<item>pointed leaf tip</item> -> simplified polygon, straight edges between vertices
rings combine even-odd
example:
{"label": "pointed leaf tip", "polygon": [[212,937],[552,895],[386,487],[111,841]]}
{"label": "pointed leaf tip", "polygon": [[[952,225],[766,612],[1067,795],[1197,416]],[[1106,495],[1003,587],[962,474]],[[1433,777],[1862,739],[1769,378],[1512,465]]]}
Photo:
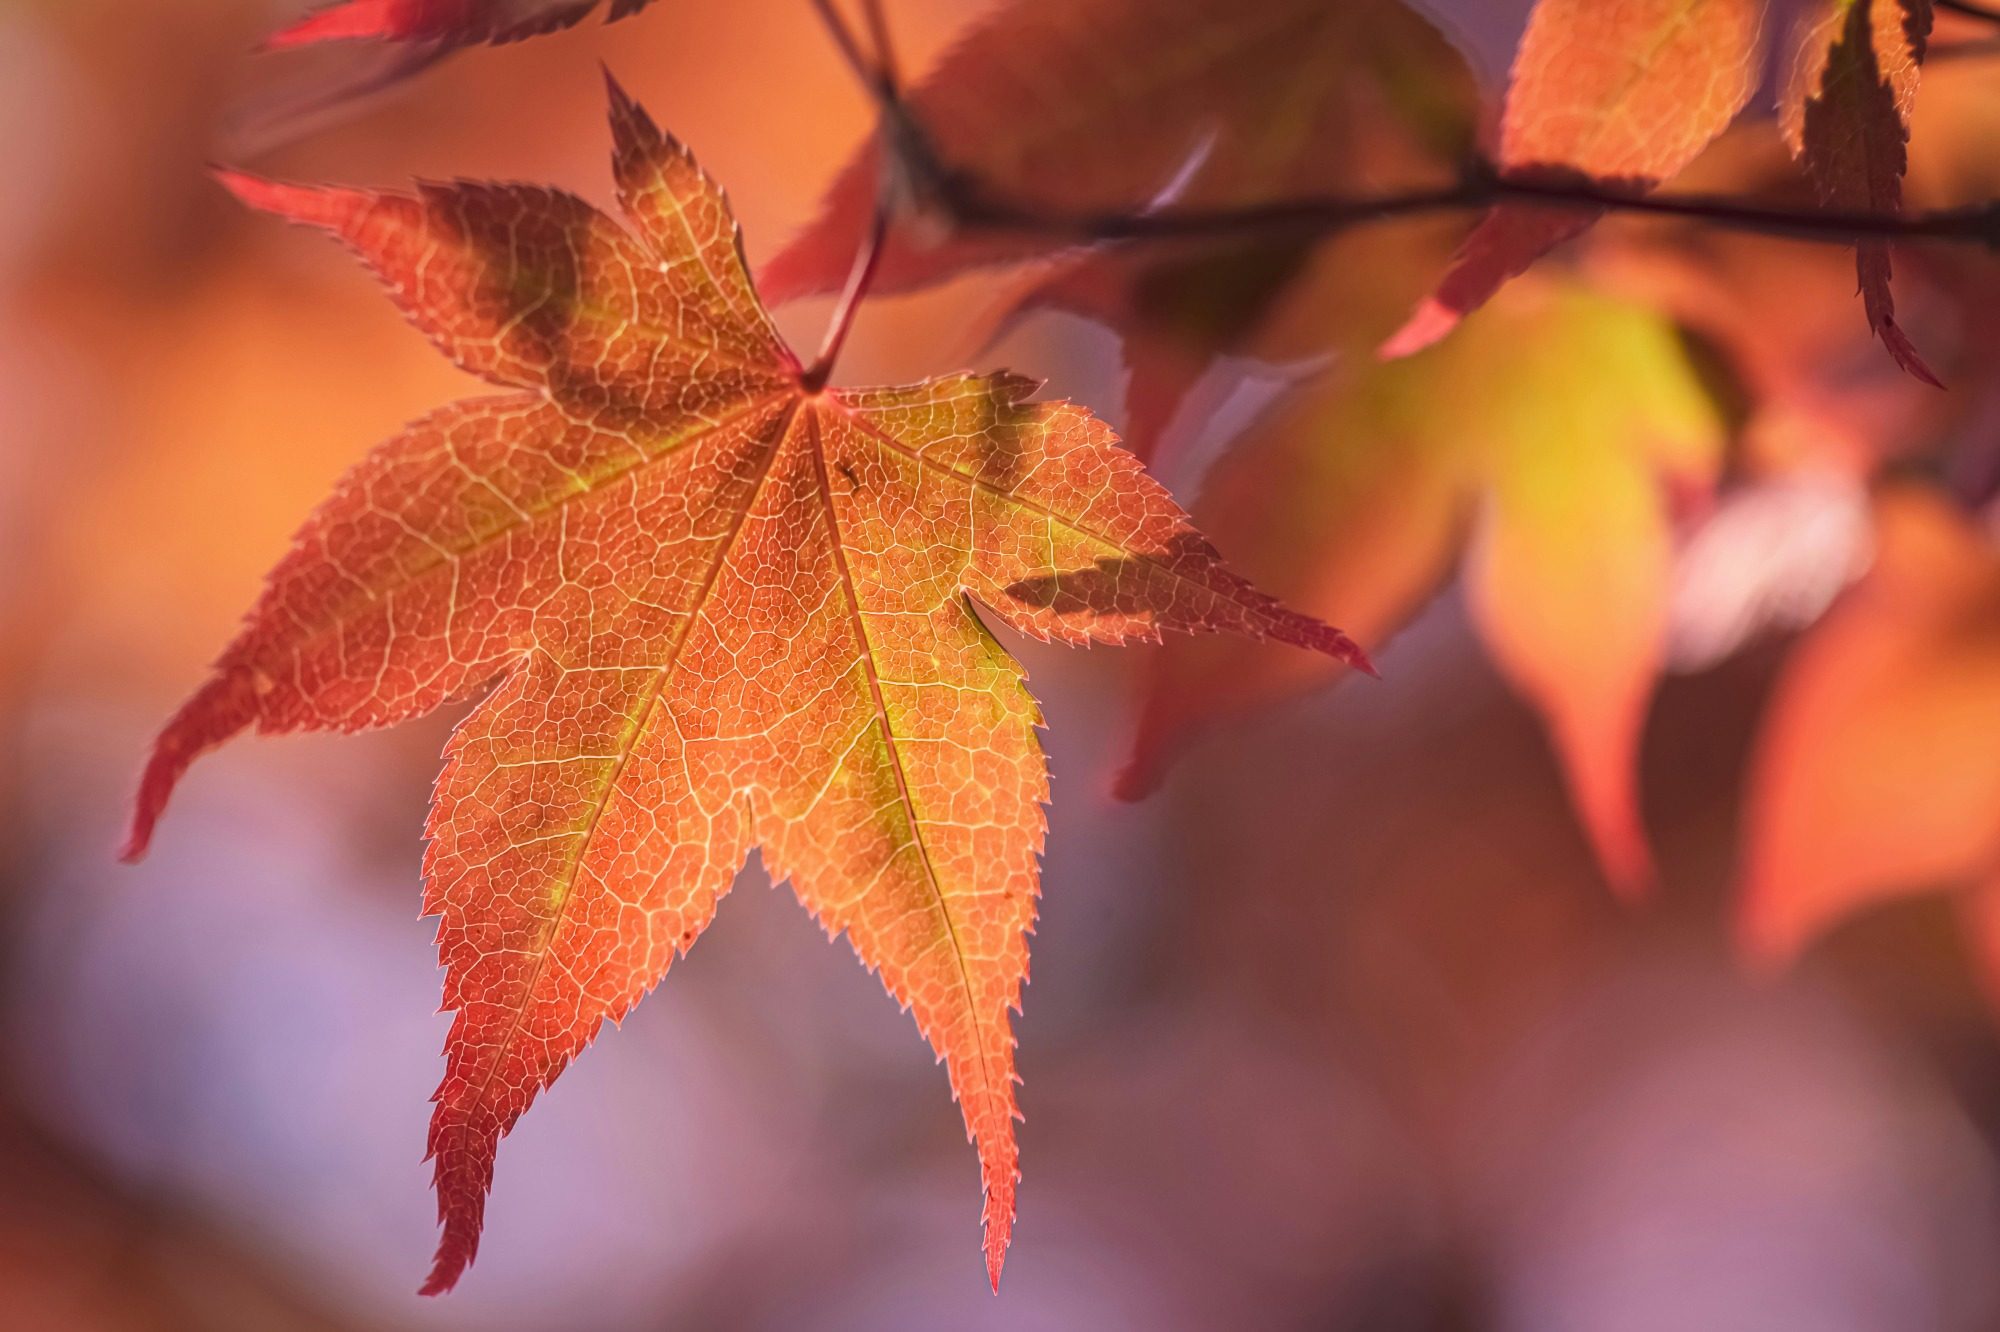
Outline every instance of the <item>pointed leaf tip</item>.
{"label": "pointed leaf tip", "polygon": [[987,1270],[992,1291],[997,1296],[1005,1261],[1006,1252],[1011,1239],[1011,1225],[989,1228],[985,1243]]}
{"label": "pointed leaf tip", "polygon": [[1914,378],[1935,389],[1946,390],[1946,385],[1929,366],[1906,333],[1895,319],[1889,318],[1881,321],[1876,331],[1878,336],[1898,366]]}
{"label": "pointed leaf tip", "polygon": [[622,158],[636,155],[661,143],[666,137],[643,106],[633,98],[614,74],[607,63],[601,68],[605,82],[616,155]]}
{"label": "pointed leaf tip", "polygon": [[1380,345],[1376,357],[1382,361],[1400,360],[1424,351],[1444,339],[1457,325],[1463,317],[1433,296],[1424,300],[1401,327]]}
{"label": "pointed leaf tip", "polygon": [[385,7],[393,0],[348,0],[348,2],[322,8],[269,35],[259,46],[262,51],[275,51],[334,41],[362,39],[392,35],[391,19]]}
{"label": "pointed leaf tip", "polygon": [[448,1294],[457,1286],[477,1256],[483,1216],[483,1207],[470,1215],[440,1203],[440,1214],[442,1230],[431,1268],[418,1292],[421,1296],[434,1297]]}
{"label": "pointed leaf tip", "polygon": [[258,702],[254,676],[240,671],[224,671],[216,675],[190,698],[160,732],[141,776],[128,835],[118,854],[122,863],[135,864],[146,855],[155,829],[177,785],[197,757],[252,724],[257,715]]}
{"label": "pointed leaf tip", "polygon": [[456,1287],[470,1261],[469,1257],[460,1254],[452,1237],[448,1236],[441,1244],[432,1269],[419,1289],[418,1294],[425,1297],[438,1297],[449,1293]]}
{"label": "pointed leaf tip", "polygon": [[600,60],[599,65],[614,116],[639,109],[636,104],[612,70],[608,61]]}
{"label": "pointed leaf tip", "polygon": [[213,167],[210,173],[217,182],[247,207],[298,223],[326,227],[337,226],[363,196],[351,190],[279,182],[233,168]]}
{"label": "pointed leaf tip", "polygon": [[1277,641],[1314,651],[1374,678],[1380,679],[1380,673],[1363,647],[1344,631],[1316,618],[1290,613],[1295,616],[1298,623],[1296,628],[1282,630],[1274,635]]}
{"label": "pointed leaf tip", "polygon": [[640,172],[650,176],[665,157],[677,158],[704,180],[709,179],[701,171],[692,153],[680,138],[661,127],[639,100],[632,96],[605,64],[603,69],[609,106],[609,119],[612,130],[614,173],[623,186],[639,184]]}
{"label": "pointed leaf tip", "polygon": [[1159,787],[1162,775],[1155,765],[1135,756],[1122,766],[1114,776],[1110,788],[1112,798],[1122,803],[1136,803],[1152,795]]}

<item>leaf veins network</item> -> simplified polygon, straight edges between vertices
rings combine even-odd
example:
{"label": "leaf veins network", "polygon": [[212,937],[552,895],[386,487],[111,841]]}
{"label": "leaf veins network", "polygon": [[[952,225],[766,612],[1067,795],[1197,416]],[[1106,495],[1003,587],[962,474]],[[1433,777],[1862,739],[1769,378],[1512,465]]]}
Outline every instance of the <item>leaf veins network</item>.
{"label": "leaf veins network", "polygon": [[956,375],[896,388],[815,390],[771,324],[744,267],[736,224],[721,190],[614,83],[611,114],[623,226],[573,196],[530,186],[458,183],[399,194],[222,177],[247,204],[334,233],[380,276],[408,317],[457,363],[506,390],[444,407],[372,452],[307,521],[235,640],[159,737],[141,784],[127,857],[142,855],[171,791],[196,756],[239,732],[346,731],[395,724],[459,699],[478,699],[451,739],[428,821],[424,911],[437,915],[450,1028],[429,1137],[443,1233],[426,1292],[448,1290],[474,1258],[499,1140],[608,1019],[618,1020],[696,940],[753,848],[831,933],[844,933],[942,1057],[982,1166],[987,1267],[996,1285],[1012,1228],[1017,1171],[1013,1012],[1025,979],[1049,784],[1023,673],[971,605],[1019,632],[1069,643],[1149,641],[1165,630],[1238,632],[1363,662],[1349,638],[1260,594],[1234,574],[1106,427],[1075,405],[1027,401],[1035,385],[1014,375]]}

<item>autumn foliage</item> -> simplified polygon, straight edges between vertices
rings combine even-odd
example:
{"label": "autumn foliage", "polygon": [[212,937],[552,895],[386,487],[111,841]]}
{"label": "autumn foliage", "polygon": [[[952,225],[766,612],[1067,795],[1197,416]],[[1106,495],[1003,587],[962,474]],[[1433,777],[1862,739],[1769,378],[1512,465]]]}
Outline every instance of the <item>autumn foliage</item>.
{"label": "autumn foliage", "polygon": [[[1638,774],[1659,682],[1772,634],[1802,631],[1756,741],[1742,851],[1739,938],[1747,960],[1778,962],[1874,901],[1943,888],[1961,894],[1970,938],[2000,977],[2000,558],[1990,516],[2000,468],[1959,465],[1992,405],[1970,386],[2000,347],[1989,264],[1978,210],[1905,214],[1926,59],[1983,27],[1928,0],[1538,0],[1499,98],[1485,95],[1448,34],[1399,0],[1004,0],[905,87],[876,6],[854,24],[821,7],[879,106],[884,133],[835,165],[818,212],[753,278],[723,190],[614,83],[610,93],[617,218],[553,188],[462,182],[395,191],[280,183],[232,167],[217,178],[244,203],[343,241],[443,354],[499,391],[441,408],[365,456],[303,525],[235,639],[159,737],[142,779],[127,855],[136,859],[194,758],[238,734],[377,728],[464,703],[429,813],[423,873],[453,1018],[428,1141],[444,1234],[425,1292],[449,1290],[474,1257],[501,1138],[602,1027],[623,1017],[695,942],[751,852],[878,976],[943,1061],[981,1165],[987,1269],[996,1288],[1016,1214],[1015,1039],[1050,791],[1024,672],[988,626],[1068,644],[1152,642],[1119,794],[1145,796],[1203,730],[1362,669],[1435,599],[1455,589],[1495,670],[1540,718],[1604,880],[1635,908],[1660,881]],[[975,342],[1046,310],[1080,315],[1117,335],[1126,374],[1123,433],[1013,373],[959,371],[892,388],[827,387],[854,305],[980,273],[999,274]],[[452,49],[640,15],[648,0],[344,0],[279,30],[273,49],[360,38]],[[1754,497],[1793,488],[1851,497],[1862,537],[1780,562],[1783,519],[1741,518]],[[1216,427],[1214,380],[1268,389],[1183,508],[1147,464],[1180,477],[1188,440]],[[822,356],[794,354],[764,304],[843,293]],[[1226,568],[1210,539],[1289,596],[1282,604]],[[1925,207],[1980,204],[1928,181]],[[1896,270],[1917,274],[1906,327]]]}

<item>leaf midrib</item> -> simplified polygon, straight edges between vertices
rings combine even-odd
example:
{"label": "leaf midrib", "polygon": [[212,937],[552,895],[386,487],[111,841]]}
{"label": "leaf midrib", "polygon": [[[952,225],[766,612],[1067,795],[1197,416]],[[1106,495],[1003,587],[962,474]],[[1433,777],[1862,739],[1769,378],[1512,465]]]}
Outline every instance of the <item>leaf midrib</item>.
{"label": "leaf midrib", "polygon": [[[577,835],[576,848],[564,872],[550,881],[550,891],[562,893],[546,923],[542,944],[537,950],[534,970],[524,983],[506,1035],[492,1049],[502,1057],[518,1037],[535,992],[555,950],[556,939],[573,897],[574,883],[604,814],[618,795],[623,773],[680,663],[682,649],[731,554],[798,413],[799,403],[794,399],[781,426],[775,430],[745,504],[738,511],[729,531],[716,543],[715,555],[690,603],[665,660],[654,671],[652,684],[628,721],[601,789],[602,793]],[[469,1105],[482,1107],[505,1058],[494,1057],[475,1088]],[[470,1130],[469,1119],[457,1124],[454,1146],[462,1146],[464,1134]]]}
{"label": "leaf midrib", "polygon": [[809,449],[828,520],[834,563],[862,655],[862,666],[876,720],[883,739],[900,804],[903,808],[934,904],[945,925],[969,1021],[973,1026],[978,1059],[982,1111],[987,1109],[995,1085],[988,1054],[988,1028],[974,997],[968,960],[924,834],[922,820],[905,771],[875,661],[875,651],[845,552],[845,545],[828,473],[817,413],[813,416]]}

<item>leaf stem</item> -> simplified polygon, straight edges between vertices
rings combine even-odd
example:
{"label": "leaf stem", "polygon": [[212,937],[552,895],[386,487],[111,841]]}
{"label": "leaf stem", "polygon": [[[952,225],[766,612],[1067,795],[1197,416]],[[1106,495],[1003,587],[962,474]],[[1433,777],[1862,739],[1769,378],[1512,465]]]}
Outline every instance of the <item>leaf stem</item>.
{"label": "leaf stem", "polygon": [[864,53],[853,30],[831,0],[811,0],[851,73],[878,102],[894,101],[897,97],[893,60],[885,20],[878,3],[867,4],[866,13],[870,28],[879,50],[878,58],[872,62]]}
{"label": "leaf stem", "polygon": [[2000,9],[1974,0],[1933,0],[1934,8],[1966,17],[1994,23],[2000,23]]}
{"label": "leaf stem", "polygon": [[807,394],[818,393],[827,384],[862,301],[872,283],[883,249],[888,228],[890,211],[885,201],[878,201],[841,295],[832,315],[820,349],[813,363],[801,373],[800,386]]}
{"label": "leaf stem", "polygon": [[876,53],[876,71],[878,79],[886,88],[894,89],[900,86],[899,68],[882,0],[861,0],[863,12]]}
{"label": "leaf stem", "polygon": [[[861,304],[873,282],[899,196],[886,175],[879,187],[869,227],[860,244],[846,283],[832,316],[820,349],[812,364],[801,372],[800,386],[808,395],[821,391],[829,380]],[[811,0],[849,68],[882,109],[878,132],[887,145],[900,120],[890,112],[901,107],[895,58],[886,19],[879,0],[860,0],[875,52],[872,60],[863,50],[853,30],[831,0]],[[885,146],[884,153],[901,156],[893,146]]]}

